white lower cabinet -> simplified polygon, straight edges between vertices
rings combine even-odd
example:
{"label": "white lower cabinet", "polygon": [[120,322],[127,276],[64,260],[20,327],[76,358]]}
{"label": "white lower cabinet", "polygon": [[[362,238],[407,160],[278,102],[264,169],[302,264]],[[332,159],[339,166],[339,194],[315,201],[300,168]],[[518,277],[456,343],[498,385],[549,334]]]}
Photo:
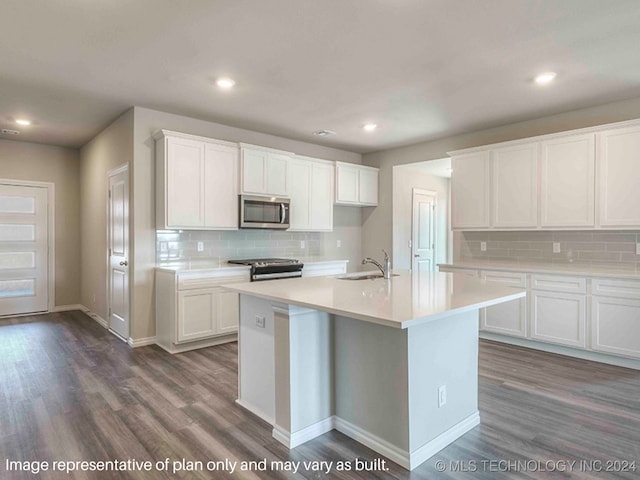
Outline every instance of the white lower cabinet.
{"label": "white lower cabinet", "polygon": [[586,321],[586,295],[582,294],[564,293],[531,290],[530,296],[531,310],[530,314],[531,322],[531,338],[564,345],[582,348],[586,347],[585,335]]}
{"label": "white lower cabinet", "polygon": [[156,343],[171,353],[185,351],[235,340],[239,318],[239,294],[222,289],[222,285],[249,281],[249,270],[241,267],[237,269],[224,269],[201,272],[179,272],[164,270],[156,270]]}
{"label": "white lower cabinet", "polygon": [[[527,323],[526,298],[523,298],[485,308],[480,311],[480,329],[484,331],[519,337],[527,337]],[[518,289],[522,289],[526,288],[526,274],[521,273],[501,272],[494,272],[482,271],[481,278],[488,281],[503,284]]]}
{"label": "white lower cabinet", "polygon": [[640,299],[631,299],[593,296],[591,306],[591,341],[593,350],[608,353],[636,357],[640,357]]}

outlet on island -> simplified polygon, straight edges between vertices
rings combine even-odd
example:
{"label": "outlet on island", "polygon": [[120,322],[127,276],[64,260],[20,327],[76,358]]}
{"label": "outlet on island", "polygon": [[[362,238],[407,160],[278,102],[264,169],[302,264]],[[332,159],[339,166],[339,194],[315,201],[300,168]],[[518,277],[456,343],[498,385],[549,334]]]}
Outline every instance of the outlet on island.
{"label": "outlet on island", "polygon": [[444,406],[446,404],[447,400],[446,385],[443,385],[438,388],[438,407],[440,408]]}

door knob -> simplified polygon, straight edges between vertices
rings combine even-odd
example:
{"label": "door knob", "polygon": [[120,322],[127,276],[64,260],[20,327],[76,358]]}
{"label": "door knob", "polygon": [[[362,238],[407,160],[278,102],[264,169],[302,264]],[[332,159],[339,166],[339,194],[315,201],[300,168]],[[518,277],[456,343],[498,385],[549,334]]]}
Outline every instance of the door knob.
{"label": "door knob", "polygon": [[122,261],[120,261],[119,265],[122,266],[128,266],[128,261],[124,260]]}

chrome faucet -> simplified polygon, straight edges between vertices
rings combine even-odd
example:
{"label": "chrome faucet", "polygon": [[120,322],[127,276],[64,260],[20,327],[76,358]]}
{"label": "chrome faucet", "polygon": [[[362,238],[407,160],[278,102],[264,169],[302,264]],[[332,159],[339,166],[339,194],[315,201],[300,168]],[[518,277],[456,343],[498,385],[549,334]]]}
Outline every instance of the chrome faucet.
{"label": "chrome faucet", "polygon": [[379,262],[374,259],[367,257],[362,260],[362,265],[369,263],[374,264],[378,268],[379,268],[383,275],[383,278],[387,279],[391,279],[391,262],[390,258],[388,254],[385,250],[382,250],[385,256],[385,266],[383,267]]}

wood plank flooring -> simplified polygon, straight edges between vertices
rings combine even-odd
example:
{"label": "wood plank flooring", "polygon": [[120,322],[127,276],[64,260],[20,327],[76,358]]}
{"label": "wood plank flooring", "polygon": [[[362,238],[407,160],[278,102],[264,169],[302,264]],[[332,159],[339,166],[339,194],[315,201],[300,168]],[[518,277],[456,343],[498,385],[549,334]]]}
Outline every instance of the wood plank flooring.
{"label": "wood plank flooring", "polygon": [[[179,472],[174,475],[163,472],[77,472],[73,474],[6,472],[5,459],[25,461],[137,459],[142,460],[264,460],[373,461],[381,456],[336,431],[289,451],[272,438],[270,426],[235,405],[237,382],[237,345],[233,343],[172,356],[155,346],[131,349],[81,312],[66,312],[0,321],[0,479],[213,479],[236,478],[249,479],[284,478],[395,479],[604,478],[640,478],[640,372],[481,340],[479,395],[482,424],[411,473],[387,460],[389,471],[332,472],[329,476],[302,469],[296,474],[281,472]],[[577,463],[573,472],[531,471],[548,461],[589,461],[593,471],[585,472]],[[637,472],[601,472],[610,460],[637,461]]]}

